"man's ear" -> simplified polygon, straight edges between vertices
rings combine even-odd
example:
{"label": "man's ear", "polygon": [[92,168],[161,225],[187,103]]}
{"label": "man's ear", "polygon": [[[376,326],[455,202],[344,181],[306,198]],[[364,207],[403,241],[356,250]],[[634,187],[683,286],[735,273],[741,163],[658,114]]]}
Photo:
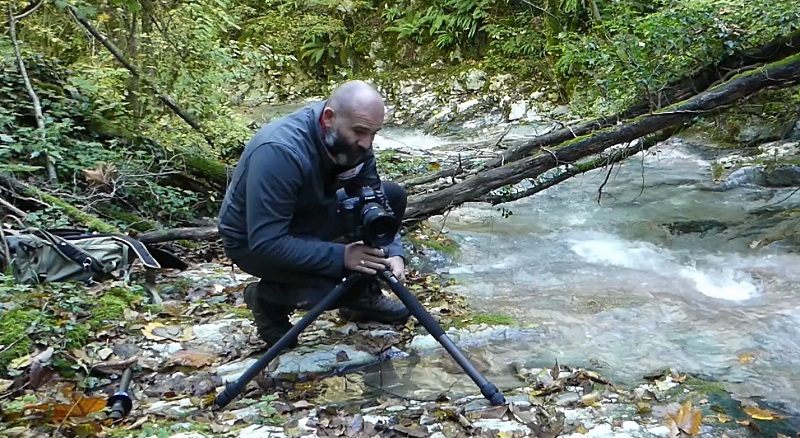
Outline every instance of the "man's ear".
{"label": "man's ear", "polygon": [[326,129],[330,129],[333,125],[335,115],[335,111],[329,107],[325,107],[322,114],[321,120],[322,126]]}

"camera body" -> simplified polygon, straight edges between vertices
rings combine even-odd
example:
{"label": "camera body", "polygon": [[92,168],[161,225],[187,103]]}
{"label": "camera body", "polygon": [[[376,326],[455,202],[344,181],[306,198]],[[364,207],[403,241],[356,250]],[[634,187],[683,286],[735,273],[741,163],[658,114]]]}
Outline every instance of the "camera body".
{"label": "camera body", "polygon": [[352,241],[362,241],[366,244],[378,248],[386,246],[393,242],[395,236],[401,225],[388,207],[385,197],[380,190],[374,190],[370,187],[364,186],[351,196],[349,192],[348,197],[340,202],[340,212],[345,222],[345,236]]}

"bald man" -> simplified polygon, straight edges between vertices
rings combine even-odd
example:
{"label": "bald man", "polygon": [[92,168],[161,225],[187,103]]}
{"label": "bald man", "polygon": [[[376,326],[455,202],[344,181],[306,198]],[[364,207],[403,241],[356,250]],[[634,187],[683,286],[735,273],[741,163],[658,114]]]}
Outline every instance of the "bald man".
{"label": "bald man", "polygon": [[[338,209],[340,201],[347,195],[366,185],[383,193],[393,214],[401,220],[406,208],[406,193],[398,184],[380,181],[372,146],[375,135],[383,125],[385,107],[382,96],[368,82],[350,81],[337,87],[326,101],[311,104],[287,116],[264,125],[249,142],[238,162],[221,207],[218,225],[226,253],[238,267],[261,280],[247,286],[244,291],[245,302],[252,313],[260,336],[270,346],[292,328],[288,316],[296,309],[310,309],[344,277],[353,271],[371,275],[388,267],[402,282],[405,264],[399,233],[390,245],[383,248],[374,248],[358,242],[341,242],[346,230]],[[349,294],[337,305],[341,317],[353,321],[373,321],[404,324],[410,314],[403,304],[384,295],[376,278],[370,276],[370,280],[354,286]]]}

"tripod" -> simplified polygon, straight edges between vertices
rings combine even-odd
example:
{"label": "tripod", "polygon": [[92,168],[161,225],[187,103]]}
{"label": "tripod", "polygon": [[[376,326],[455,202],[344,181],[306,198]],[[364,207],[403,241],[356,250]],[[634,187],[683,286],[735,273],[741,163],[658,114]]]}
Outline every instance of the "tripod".
{"label": "tripod", "polygon": [[[443,347],[469,376],[479,388],[482,394],[493,406],[505,405],[506,399],[496,386],[486,379],[464,355],[447,335],[442,328],[424,308],[420,302],[398,280],[389,269],[378,273],[377,277],[385,282],[405,305],[410,312]],[[352,284],[363,278],[363,274],[355,273],[350,275],[341,282],[316,305],[255,363],[248,368],[238,380],[226,386],[225,390],[214,398],[214,406],[219,409],[223,408],[239,395],[246,385],[262,371],[289,345],[315,320],[338,301]]]}

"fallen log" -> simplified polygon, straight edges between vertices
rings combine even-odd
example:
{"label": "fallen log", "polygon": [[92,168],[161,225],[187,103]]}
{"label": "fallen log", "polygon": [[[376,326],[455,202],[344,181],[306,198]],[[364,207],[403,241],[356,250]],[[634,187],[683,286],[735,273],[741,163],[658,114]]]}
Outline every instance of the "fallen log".
{"label": "fallen log", "polygon": [[218,230],[216,226],[211,226],[207,227],[189,227],[169,229],[165,229],[150,231],[136,235],[136,239],[144,243],[150,244],[164,242],[168,241],[185,240],[197,241],[202,240],[215,240],[218,236]]}
{"label": "fallen log", "polygon": [[432,215],[441,213],[470,200],[477,199],[498,188],[517,183],[528,178],[532,178],[560,165],[574,163],[580,159],[597,154],[615,145],[633,141],[666,128],[689,122],[695,117],[719,111],[725,106],[765,89],[791,86],[800,82],[800,55],[794,55],[777,62],[736,75],[728,81],[684,101],[654,113],[643,115],[628,123],[601,130],[567,142],[557,149],[518,160],[504,165],[479,172],[456,184],[425,195],[410,196],[404,223],[410,225],[419,222]]}
{"label": "fallen log", "polygon": [[622,121],[634,118],[651,111],[666,107],[687,99],[730,77],[747,69],[757,68],[771,62],[775,62],[790,56],[800,53],[800,29],[787,36],[780,36],[763,46],[728,57],[718,63],[699,70],[691,75],[640,99],[637,103],[614,115],[601,117],[570,127],[566,127],[536,138],[526,143],[509,148],[496,158],[485,163],[476,170],[480,171],[497,167],[524,157],[541,148],[555,145],[587,134],[593,131],[612,126]]}

